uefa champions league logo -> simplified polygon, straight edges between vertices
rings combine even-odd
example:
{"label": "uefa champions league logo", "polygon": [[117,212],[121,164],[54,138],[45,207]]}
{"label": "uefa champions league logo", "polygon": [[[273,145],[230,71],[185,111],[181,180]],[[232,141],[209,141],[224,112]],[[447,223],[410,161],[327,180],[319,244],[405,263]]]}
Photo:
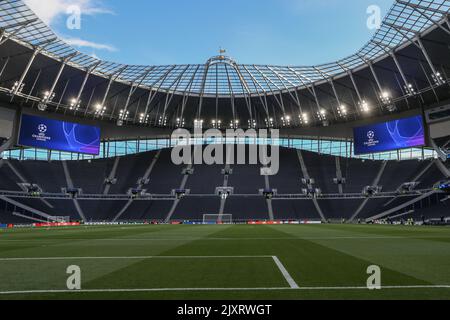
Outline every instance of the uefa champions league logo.
{"label": "uefa champions league logo", "polygon": [[364,143],[365,146],[370,147],[374,147],[379,144],[379,142],[376,138],[376,134],[375,131],[371,130],[367,132],[367,136],[368,140]]}
{"label": "uefa champions league logo", "polygon": [[32,137],[33,138],[38,141],[43,142],[47,142],[51,140],[51,137],[48,137],[46,134],[48,130],[48,129],[47,125],[43,124],[41,124],[37,126],[37,134],[33,134]]}
{"label": "uefa champions league logo", "polygon": [[46,133],[48,129],[46,125],[42,124],[41,123],[38,127],[38,129],[39,133],[44,134]]}

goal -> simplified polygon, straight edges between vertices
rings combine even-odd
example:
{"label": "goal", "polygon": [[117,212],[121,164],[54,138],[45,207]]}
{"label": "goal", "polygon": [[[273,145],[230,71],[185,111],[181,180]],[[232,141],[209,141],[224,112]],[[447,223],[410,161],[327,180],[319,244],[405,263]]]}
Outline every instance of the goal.
{"label": "goal", "polygon": [[47,220],[48,220],[48,222],[65,223],[69,223],[71,220],[70,216],[49,216]]}
{"label": "goal", "polygon": [[203,215],[203,224],[231,224],[233,223],[233,219],[231,214],[221,214],[223,215],[217,214],[207,214]]}

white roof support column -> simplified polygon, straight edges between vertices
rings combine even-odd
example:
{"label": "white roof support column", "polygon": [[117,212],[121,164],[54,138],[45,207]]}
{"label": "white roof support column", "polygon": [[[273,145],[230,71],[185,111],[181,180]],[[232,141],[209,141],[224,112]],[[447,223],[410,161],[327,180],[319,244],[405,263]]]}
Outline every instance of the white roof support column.
{"label": "white roof support column", "polygon": [[[65,83],[63,90],[59,99],[58,103],[56,107],[56,110],[59,110],[60,106],[61,108],[63,97],[65,96],[68,86],[70,82],[70,78],[66,80]],[[65,113],[67,110],[66,108]]]}
{"label": "white roof support column", "polygon": [[263,97],[261,94],[257,94],[258,97],[263,107],[266,114],[267,118],[270,118],[267,101],[266,91],[257,80],[253,75],[248,69],[246,66],[242,66],[244,70],[245,70],[252,80],[253,85],[257,93],[258,91],[258,86],[264,95],[264,100],[262,97]]}
{"label": "white roof support column", "polygon": [[[146,107],[146,111],[150,105],[154,100],[161,88],[165,80],[176,67],[176,65],[172,65],[169,70],[165,72],[165,74],[157,79],[157,80],[150,84],[150,90],[149,99],[147,102]],[[159,82],[159,84],[153,94],[152,90],[153,92],[152,88]],[[157,123],[157,118],[159,114],[157,112],[155,120],[155,123]],[[145,117],[147,116],[148,112],[145,112]]]}
{"label": "white roof support column", "polygon": [[[337,108],[340,108],[341,104],[340,100],[337,94],[337,93],[333,80],[332,76],[322,71],[317,67],[313,67],[314,70],[320,74],[323,79],[323,80],[327,81],[331,85],[333,92],[338,104]],[[336,121],[337,119],[337,117],[336,112],[333,107],[331,107],[335,118]]]}
{"label": "white roof support column", "polygon": [[[167,110],[173,99],[175,92],[177,91],[182,80],[184,75],[189,68],[189,66],[188,64],[174,81],[171,85],[168,91],[172,91],[169,95],[169,93],[167,93],[164,108],[163,116],[165,119],[167,111]],[[173,90],[172,90],[173,86],[174,88]]]}
{"label": "white roof support column", "polygon": [[350,78],[354,88],[357,94],[359,101],[362,101],[362,97],[359,90],[355,80],[354,77],[353,73],[350,71],[348,71],[348,74]]}
{"label": "white roof support column", "polygon": [[[203,101],[206,83],[207,78],[210,66],[208,62],[205,66],[205,72],[204,70],[202,81],[201,88],[199,96],[199,101],[198,108],[197,117],[200,121],[202,109],[203,105]],[[233,99],[232,97],[231,99]]]}
{"label": "white roof support column", "polygon": [[67,64],[70,60],[72,58],[77,55],[75,54],[73,54],[65,58],[61,61],[61,65],[55,78],[51,88],[50,88],[48,96],[51,97],[53,94],[58,83],[65,68]]}
{"label": "white roof support column", "polygon": [[184,115],[184,114],[190,94],[191,94],[194,81],[198,72],[200,68],[200,65],[198,65],[193,73],[191,78],[187,87],[187,91],[183,94],[183,98],[182,101],[180,119],[182,123]]}
{"label": "white roof support column", "polygon": [[445,22],[448,28],[450,29],[450,21],[447,15],[446,14],[444,20],[445,18]]}
{"label": "white roof support column", "polygon": [[380,92],[380,95],[383,91],[383,87],[382,89],[381,83],[377,74],[374,68],[374,66],[372,62],[362,55],[358,53],[357,55],[368,65],[372,75],[375,81]]}
{"label": "white roof support column", "polygon": [[[394,62],[401,76],[404,83],[405,87],[407,87],[409,83],[397,58],[394,51],[390,48],[381,43],[376,41],[372,41],[372,43],[373,43],[379,47],[388,54],[390,55]],[[406,88],[401,88],[402,91],[406,90],[404,89]]]}
{"label": "white roof support column", "polygon": [[239,78],[242,90],[246,104],[250,117],[251,122],[252,121],[254,120],[252,106],[251,96],[251,92],[248,85],[239,68],[237,64],[232,64],[232,66],[236,72]]}
{"label": "white roof support column", "polygon": [[[393,24],[387,23],[385,23],[389,26],[393,28],[412,44],[417,47],[421,51],[434,75],[438,75],[435,67],[432,62],[426,49],[421,39],[419,34],[416,33],[416,32],[405,27],[400,27]],[[416,34],[415,38],[414,39],[410,37],[409,37],[407,33],[411,33]]]}
{"label": "white roof support column", "polygon": [[333,79],[334,78],[330,78],[329,80],[330,86],[331,86],[335,97],[339,107],[342,105],[339,97],[337,93]]}
{"label": "white roof support column", "polygon": [[303,78],[304,78],[311,83],[312,83],[312,80],[305,76],[299,73],[293,69],[289,67],[288,68],[289,70],[293,72],[302,84],[311,94],[312,95],[314,95],[311,89],[311,86],[306,83]]}
{"label": "white roof support column", "polygon": [[417,37],[416,40],[419,45],[422,52],[428,64],[434,75],[437,75],[438,72],[437,71],[429,56],[429,55],[420,37]]}
{"label": "white roof support column", "polygon": [[359,102],[360,102],[363,100],[361,94],[357,85],[353,74],[352,71],[347,68],[341,64],[339,63],[337,63],[341,69],[345,71],[347,73],[351,80],[353,86],[358,98]]}
{"label": "white roof support column", "polygon": [[345,71],[348,75],[351,80],[353,87],[357,95],[358,100],[358,104],[359,105],[355,106],[355,112],[359,114],[361,110],[360,109],[360,105],[363,101],[363,99],[360,92],[355,80],[354,76],[351,70],[350,70],[341,64],[339,63],[337,63],[341,69]]}
{"label": "white roof support column", "polygon": [[86,69],[86,74],[84,78],[81,86],[77,95],[76,100],[75,100],[77,104],[80,103],[80,100],[86,85],[89,78],[92,73],[93,72],[94,72],[96,68],[100,63],[96,63],[96,64],[87,70]]}
{"label": "white roof support column", "polygon": [[315,86],[313,85],[311,86],[312,92],[316,103],[317,109],[318,107],[318,112],[321,113],[322,109],[322,108],[319,101],[315,88]]}
{"label": "white roof support column", "polygon": [[35,59],[42,49],[40,48],[35,48],[35,49],[32,54],[25,69],[15,87],[14,91],[12,91],[12,97],[13,99],[16,94],[17,96],[18,91],[22,85]]}
{"label": "white roof support column", "polygon": [[[93,87],[89,100],[87,104],[84,112],[84,116],[86,117],[89,111],[90,105],[91,107],[92,98],[93,98],[95,93],[96,87]],[[75,115],[77,111],[78,110],[75,110]]]}
{"label": "white roof support column", "polygon": [[8,56],[4,64],[3,65],[2,69],[0,71],[0,78],[1,78],[4,72],[10,61],[10,56]]}
{"label": "white roof support column", "polygon": [[53,94],[56,87],[63,72],[66,66],[66,62],[64,61],[63,61],[59,69],[56,77],[55,78],[49,91],[49,96],[51,96]]}
{"label": "white roof support column", "polygon": [[390,54],[400,74],[405,85],[407,86],[409,83],[397,58],[394,52],[391,52]]}
{"label": "white roof support column", "polygon": [[133,95],[143,82],[147,76],[153,68],[148,68],[150,69],[145,70],[142,74],[137,77],[132,81],[130,89],[126,102],[124,106],[123,111],[127,111],[129,106],[130,106],[131,99]]}
{"label": "white roof support column", "polygon": [[231,101],[231,105],[233,117],[233,121],[235,125],[236,120],[238,120],[236,117],[235,101],[235,97],[234,92],[231,81],[229,75],[227,64],[224,65],[227,77],[228,84],[230,91]]}
{"label": "white roof support column", "polygon": [[[105,104],[109,94],[111,87],[113,83],[123,72],[128,66],[125,65],[114,74],[109,77],[109,79],[107,87],[101,103],[102,108],[106,108]],[[110,120],[112,120],[113,115],[111,111]]]}
{"label": "white roof support column", "polygon": [[[292,87],[295,87],[295,84],[290,81],[274,69],[272,67],[268,66],[268,67],[277,77],[283,85],[286,91],[299,108],[300,108],[300,102],[298,98],[298,94],[295,98],[294,96],[289,88],[286,86],[285,81],[289,83]],[[296,91],[295,92],[296,94]]]}
{"label": "white roof support column", "polygon": [[376,73],[372,62],[368,61],[370,62],[367,62],[368,65],[374,78],[380,92],[381,94],[383,90],[381,83]]}
{"label": "white roof support column", "polygon": [[256,65],[253,65],[256,71],[257,70],[264,80],[272,95],[278,104],[281,109],[283,113],[283,116],[286,116],[286,112],[283,99],[282,98],[282,94],[280,94],[280,101],[277,96],[277,95],[272,89],[271,85],[275,86],[279,92],[283,91],[265,75]]}
{"label": "white roof support column", "polygon": [[[40,77],[42,73],[42,69],[39,69],[38,74],[37,74],[33,83],[32,87],[31,87],[29,92],[28,95],[31,96],[35,88]],[[25,101],[27,102],[29,101],[29,97],[27,97]]]}

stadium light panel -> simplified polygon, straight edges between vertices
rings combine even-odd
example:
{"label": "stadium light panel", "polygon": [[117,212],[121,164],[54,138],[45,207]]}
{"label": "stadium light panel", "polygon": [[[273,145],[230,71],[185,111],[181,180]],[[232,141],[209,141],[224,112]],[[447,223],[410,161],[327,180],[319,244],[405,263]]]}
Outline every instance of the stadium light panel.
{"label": "stadium light panel", "polygon": [[433,73],[431,76],[436,85],[441,85],[445,83],[444,79],[441,73],[439,72],[435,72],[437,73]]}
{"label": "stadium light panel", "polygon": [[370,107],[369,103],[365,100],[363,100],[359,102],[360,110],[364,113],[368,113],[370,111]]}
{"label": "stadium light panel", "polygon": [[340,105],[337,110],[340,117],[346,117],[348,113],[347,107],[344,105]]}
{"label": "stadium light panel", "polygon": [[78,100],[74,98],[70,100],[70,104],[69,109],[71,110],[75,110],[75,111],[79,109],[81,102],[82,101],[78,101]]}
{"label": "stadium light panel", "polygon": [[406,93],[408,96],[412,96],[416,94],[416,91],[413,85],[409,83],[405,85],[404,88],[406,92]]}
{"label": "stadium light panel", "polygon": [[11,92],[17,93],[21,93],[23,91],[25,84],[23,83],[18,82],[20,81],[15,81],[15,82],[11,90]]}

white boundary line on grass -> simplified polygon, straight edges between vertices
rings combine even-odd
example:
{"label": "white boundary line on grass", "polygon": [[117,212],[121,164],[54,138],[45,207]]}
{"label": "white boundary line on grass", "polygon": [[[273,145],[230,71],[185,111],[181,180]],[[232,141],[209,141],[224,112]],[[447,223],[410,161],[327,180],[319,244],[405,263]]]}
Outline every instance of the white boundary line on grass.
{"label": "white boundary line on grass", "polygon": [[6,262],[11,261],[35,261],[70,260],[122,260],[129,259],[133,260],[142,259],[144,260],[149,259],[234,259],[251,259],[274,258],[268,255],[267,256],[261,255],[263,256],[127,256],[93,257],[38,257],[16,258],[0,258],[0,261]]}
{"label": "white boundary line on grass", "polygon": [[277,256],[274,256],[272,257],[279,270],[280,270],[285,279],[288,283],[291,289],[298,289],[299,287],[298,285],[291,276],[287,270],[281,262]]}
{"label": "white boundary line on grass", "polygon": [[[269,287],[247,288],[170,288],[126,289],[95,289],[73,290],[34,290],[12,291],[0,291],[0,295],[8,295],[47,294],[70,293],[124,293],[128,292],[132,293],[147,292],[181,292],[224,291],[316,291],[361,290],[368,290],[368,288],[363,286],[310,287],[300,287],[292,277],[277,256],[259,255],[261,256],[246,256],[241,256],[130,256],[126,257],[122,256],[114,257],[47,257],[13,258],[0,258],[0,261],[6,262],[11,261],[39,261],[88,260],[141,259],[215,259],[257,259],[268,258],[272,259],[279,270],[289,285],[289,287]],[[383,286],[382,289],[450,289],[450,285],[410,285],[408,286]]]}
{"label": "white boundary line on grass", "polygon": [[[279,270],[289,285],[291,287],[257,288],[165,288],[143,289],[103,289],[81,290],[76,290],[76,292],[84,293],[95,292],[150,292],[173,291],[233,291],[264,290],[277,290],[298,289],[299,287],[277,256],[264,255],[254,256],[242,255],[240,256],[133,256],[99,257],[36,257],[14,258],[0,258],[0,261],[5,262],[30,261],[52,261],[75,260],[123,260],[127,259],[140,260],[167,259],[271,259]],[[0,295],[25,294],[54,293],[73,293],[73,290],[28,290],[24,291],[6,291],[0,292]]]}
{"label": "white boundary line on grass", "polygon": [[[96,289],[74,290],[40,290],[18,291],[8,291],[0,292],[0,295],[16,295],[39,294],[57,294],[70,293],[74,294],[79,293],[119,293],[166,292],[195,292],[214,291],[218,292],[223,291],[335,291],[368,290],[368,287],[358,286],[351,286],[347,287],[308,287],[290,288],[284,287],[262,288],[162,288],[140,289]],[[399,289],[397,290],[406,289],[450,289],[450,285],[412,285],[408,286],[384,286],[380,289],[388,290],[386,289]],[[377,292],[380,290],[372,291],[373,292]]]}
{"label": "white boundary line on grass", "polygon": [[149,256],[109,257],[39,257],[17,258],[0,258],[0,261],[4,262],[27,261],[53,261],[76,260],[138,260],[171,259],[258,259],[271,258],[291,288],[295,289],[299,288],[298,284],[294,280],[289,273],[285,267],[281,262],[277,256],[266,256],[262,255],[260,256]]}

